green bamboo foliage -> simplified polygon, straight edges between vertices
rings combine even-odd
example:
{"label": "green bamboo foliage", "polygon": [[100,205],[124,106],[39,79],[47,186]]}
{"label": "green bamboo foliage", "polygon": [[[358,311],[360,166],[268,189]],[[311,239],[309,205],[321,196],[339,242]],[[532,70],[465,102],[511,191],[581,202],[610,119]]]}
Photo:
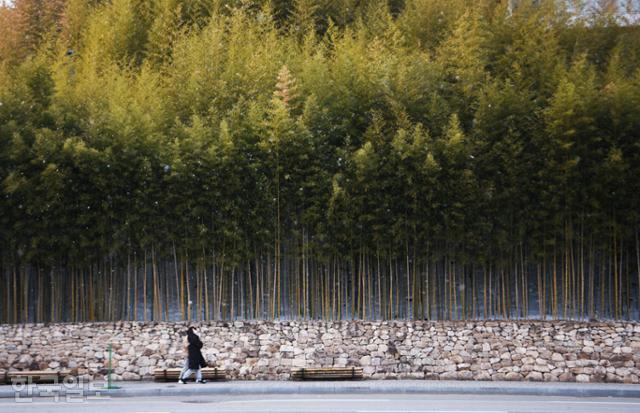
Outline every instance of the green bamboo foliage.
{"label": "green bamboo foliage", "polygon": [[17,0],[0,12],[0,322],[114,320],[361,319],[490,319],[494,318],[637,319],[640,315],[640,63],[638,26],[604,10],[600,15],[581,13],[552,1],[518,2],[427,0],[344,2],[321,0],[236,1],[168,0],[54,1],[38,12],[39,0]]}

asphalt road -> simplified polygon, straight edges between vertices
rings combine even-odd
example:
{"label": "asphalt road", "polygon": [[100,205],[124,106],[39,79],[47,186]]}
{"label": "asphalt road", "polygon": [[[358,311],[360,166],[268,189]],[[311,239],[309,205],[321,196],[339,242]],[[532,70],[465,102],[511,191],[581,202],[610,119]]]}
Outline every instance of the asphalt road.
{"label": "asphalt road", "polygon": [[284,412],[373,413],[537,413],[543,412],[556,413],[565,412],[598,413],[612,412],[621,413],[640,413],[640,399],[628,398],[578,398],[527,396],[463,395],[372,395],[354,394],[350,395],[281,395],[237,396],[135,397],[88,400],[75,399],[68,403],[63,396],[57,402],[50,398],[34,398],[32,402],[16,402],[11,399],[0,399],[0,413],[52,412],[121,413],[204,412],[228,413],[245,412],[249,413],[264,412]]}

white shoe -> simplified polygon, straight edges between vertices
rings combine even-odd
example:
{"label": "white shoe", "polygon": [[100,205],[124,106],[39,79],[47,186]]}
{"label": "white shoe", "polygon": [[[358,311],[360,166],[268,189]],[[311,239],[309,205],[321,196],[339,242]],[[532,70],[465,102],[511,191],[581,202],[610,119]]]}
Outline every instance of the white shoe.
{"label": "white shoe", "polygon": [[181,384],[186,384],[186,382],[184,380],[180,379],[179,379],[178,383]]}

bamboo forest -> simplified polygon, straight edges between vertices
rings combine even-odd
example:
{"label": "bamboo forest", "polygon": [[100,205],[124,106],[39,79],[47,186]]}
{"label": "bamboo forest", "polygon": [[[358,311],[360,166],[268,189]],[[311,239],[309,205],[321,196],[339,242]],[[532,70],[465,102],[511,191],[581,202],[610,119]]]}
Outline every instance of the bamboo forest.
{"label": "bamboo forest", "polygon": [[0,317],[2,323],[129,320],[344,319],[411,319],[434,320],[509,319],[638,320],[640,316],[640,34],[638,1],[364,0],[16,0],[0,2]]}

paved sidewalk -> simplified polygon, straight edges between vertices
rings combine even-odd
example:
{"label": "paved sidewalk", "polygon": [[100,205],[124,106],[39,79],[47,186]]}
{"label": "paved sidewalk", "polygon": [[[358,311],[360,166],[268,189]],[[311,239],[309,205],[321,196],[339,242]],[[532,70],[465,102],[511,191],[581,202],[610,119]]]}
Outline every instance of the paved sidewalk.
{"label": "paved sidewalk", "polygon": [[[640,385],[620,384],[505,382],[400,380],[365,380],[357,381],[304,382],[284,381],[241,381],[211,382],[204,384],[191,383],[182,385],[176,383],[136,382],[113,382],[118,389],[107,390],[102,387],[106,384],[95,382],[90,386],[86,385],[82,388],[67,389],[64,385],[35,385],[20,390],[20,397],[51,397],[56,394],[62,396],[68,393],[86,396],[96,395],[118,397],[194,396],[199,395],[292,394],[474,394],[527,395],[581,397],[631,397],[640,398]],[[16,398],[16,391],[12,385],[0,386],[0,398]]]}

